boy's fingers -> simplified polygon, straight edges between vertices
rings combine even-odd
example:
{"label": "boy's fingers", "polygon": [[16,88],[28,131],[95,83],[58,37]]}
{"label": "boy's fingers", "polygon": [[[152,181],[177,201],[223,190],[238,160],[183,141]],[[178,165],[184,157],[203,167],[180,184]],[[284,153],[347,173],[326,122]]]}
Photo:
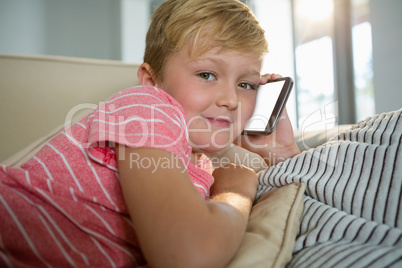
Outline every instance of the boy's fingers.
{"label": "boy's fingers", "polygon": [[271,74],[270,79],[270,80],[274,80],[280,78],[282,78],[282,75],[278,74]]}
{"label": "boy's fingers", "polygon": [[260,80],[260,84],[266,84],[269,80],[273,80],[283,77],[279,74],[274,74],[276,73],[268,74],[270,73],[262,75]]}

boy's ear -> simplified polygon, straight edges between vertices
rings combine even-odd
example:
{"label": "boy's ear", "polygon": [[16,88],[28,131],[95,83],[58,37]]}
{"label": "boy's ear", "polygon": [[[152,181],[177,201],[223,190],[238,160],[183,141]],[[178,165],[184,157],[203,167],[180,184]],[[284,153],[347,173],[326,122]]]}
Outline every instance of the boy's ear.
{"label": "boy's ear", "polygon": [[137,72],[137,76],[141,85],[154,86],[156,86],[156,82],[153,75],[153,71],[151,66],[147,63],[142,63],[139,68]]}

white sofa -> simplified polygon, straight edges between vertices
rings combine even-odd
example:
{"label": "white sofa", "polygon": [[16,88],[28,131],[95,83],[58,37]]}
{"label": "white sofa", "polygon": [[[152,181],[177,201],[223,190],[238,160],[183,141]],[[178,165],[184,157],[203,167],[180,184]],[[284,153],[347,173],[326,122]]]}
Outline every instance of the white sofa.
{"label": "white sofa", "polygon": [[[73,114],[75,118],[79,118],[89,111],[82,107],[90,107],[98,104],[124,88],[138,84],[137,73],[138,65],[130,64],[114,61],[62,57],[42,56],[0,55],[0,120],[2,124],[0,129],[0,163],[14,167],[18,167],[32,156],[50,139],[63,129],[66,119]],[[269,192],[260,199],[258,204],[252,210],[248,229],[238,253],[228,267],[283,267],[291,258],[297,232],[299,228],[299,221],[303,208],[303,195],[305,187],[303,183],[294,183]],[[321,144],[346,127],[342,127],[323,132],[303,133],[296,131],[295,138],[300,149],[304,150]],[[213,156],[232,158],[235,152],[241,156],[258,157],[250,152],[234,147],[229,147]]]}

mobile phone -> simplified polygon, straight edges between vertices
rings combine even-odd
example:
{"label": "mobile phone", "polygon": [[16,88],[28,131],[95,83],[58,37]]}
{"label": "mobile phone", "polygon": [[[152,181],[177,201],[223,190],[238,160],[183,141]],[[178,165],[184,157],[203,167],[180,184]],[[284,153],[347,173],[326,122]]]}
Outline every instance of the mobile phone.
{"label": "mobile phone", "polygon": [[293,80],[289,77],[285,77],[270,81],[263,85],[259,85],[257,92],[255,109],[244,130],[242,134],[259,135],[268,135],[273,132],[281,116],[293,86]]}

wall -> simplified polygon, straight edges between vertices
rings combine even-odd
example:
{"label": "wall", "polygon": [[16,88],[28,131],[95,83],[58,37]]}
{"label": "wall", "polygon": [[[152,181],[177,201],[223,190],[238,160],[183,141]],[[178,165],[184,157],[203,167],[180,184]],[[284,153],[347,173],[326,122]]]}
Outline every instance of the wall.
{"label": "wall", "polygon": [[120,9],[120,1],[110,0],[28,0],[0,0],[0,53],[15,54],[42,54],[119,60],[121,56]]}
{"label": "wall", "polygon": [[44,54],[46,50],[45,33],[46,29],[45,16],[45,0],[0,0],[0,53],[14,54]]}
{"label": "wall", "polygon": [[402,90],[401,81],[402,73],[401,69],[402,59],[402,32],[401,28],[402,22],[402,18],[401,14],[402,8],[402,1],[398,0],[370,0],[370,18],[372,26],[373,48],[373,63],[376,113],[384,112],[398,109],[402,107]]}

